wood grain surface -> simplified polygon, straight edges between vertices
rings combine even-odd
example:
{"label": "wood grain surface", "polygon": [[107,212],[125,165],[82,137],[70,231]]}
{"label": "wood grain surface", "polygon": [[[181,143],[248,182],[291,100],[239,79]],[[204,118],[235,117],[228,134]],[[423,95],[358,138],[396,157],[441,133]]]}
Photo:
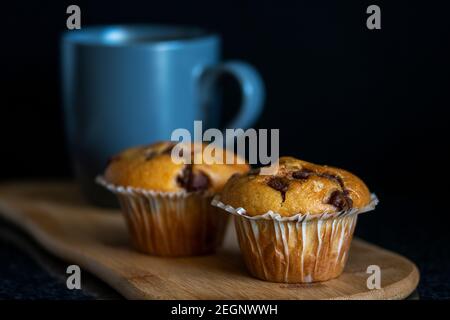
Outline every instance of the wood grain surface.
{"label": "wood grain surface", "polygon": [[[343,274],[338,278],[324,283],[302,284],[285,284],[264,282],[253,278],[247,273],[240,254],[233,227],[229,226],[224,246],[214,255],[186,258],[161,258],[144,255],[135,251],[129,246],[125,223],[119,211],[89,206],[82,198],[74,184],[66,182],[11,182],[0,186],[0,215],[21,227],[48,251],[72,264],[76,264],[100,278],[128,299],[401,299],[407,297],[417,286],[419,279],[418,270],[412,262],[401,256],[358,239],[353,241],[347,266]],[[381,289],[369,290],[366,284],[368,276],[366,270],[369,265],[378,265],[381,269]]]}

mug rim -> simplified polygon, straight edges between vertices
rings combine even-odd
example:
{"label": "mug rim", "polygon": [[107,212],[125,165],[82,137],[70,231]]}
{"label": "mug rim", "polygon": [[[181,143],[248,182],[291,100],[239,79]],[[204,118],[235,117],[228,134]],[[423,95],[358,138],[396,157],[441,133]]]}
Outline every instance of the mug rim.
{"label": "mug rim", "polygon": [[[63,32],[62,38],[63,42],[87,46],[110,47],[152,47],[175,48],[182,46],[207,43],[220,43],[220,37],[215,33],[203,28],[185,25],[153,24],[115,24],[113,25],[92,25],[76,30],[67,30]],[[148,37],[149,33],[153,33],[157,36],[157,33],[166,34],[166,39],[163,34],[160,38],[157,37],[153,40],[149,38],[145,40],[139,40],[139,35]],[[170,34],[180,33],[179,37],[174,36],[170,38]]]}

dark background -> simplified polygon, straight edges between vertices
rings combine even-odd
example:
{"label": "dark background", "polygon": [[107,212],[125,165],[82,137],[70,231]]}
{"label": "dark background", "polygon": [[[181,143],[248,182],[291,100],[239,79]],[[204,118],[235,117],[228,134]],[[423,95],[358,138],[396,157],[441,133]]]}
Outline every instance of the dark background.
{"label": "dark background", "polygon": [[[60,102],[59,59],[59,35],[65,30],[67,5],[78,4],[82,12],[82,25],[134,22],[184,24],[200,26],[219,32],[224,40],[224,57],[247,60],[258,68],[266,82],[267,92],[266,108],[257,125],[261,128],[280,128],[281,155],[292,155],[310,161],[343,167],[359,175],[382,200],[376,211],[362,216],[357,229],[357,235],[404,254],[420,266],[422,278],[419,292],[423,298],[450,298],[450,265],[448,220],[449,176],[448,109],[449,105],[450,25],[447,6],[443,2],[395,1],[181,1],[21,1],[2,3],[2,46],[0,135],[2,143],[0,180],[36,177],[70,177],[70,167],[65,145]],[[374,3],[381,7],[382,30],[366,29],[366,7]],[[238,94],[225,95],[225,103],[230,109],[238,104]],[[231,80],[223,82],[233,91]]]}

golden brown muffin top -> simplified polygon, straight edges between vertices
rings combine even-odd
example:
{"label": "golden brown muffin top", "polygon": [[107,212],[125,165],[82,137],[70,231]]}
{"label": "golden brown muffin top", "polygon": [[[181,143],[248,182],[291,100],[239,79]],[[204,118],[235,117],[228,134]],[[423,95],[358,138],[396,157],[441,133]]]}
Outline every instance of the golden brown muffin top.
{"label": "golden brown muffin top", "polygon": [[[195,164],[192,159],[192,164],[176,163],[172,160],[171,153],[176,144],[172,142],[159,142],[151,145],[134,147],[127,149],[115,156],[111,158],[105,171],[104,177],[107,182],[120,186],[139,188],[147,190],[166,192],[174,192],[185,191],[189,192],[206,191],[217,192],[221,190],[228,179],[234,174],[247,172],[250,167],[246,164],[205,164],[207,163]],[[199,157],[206,145],[201,143],[191,144],[191,157]],[[224,157],[228,154],[236,161],[238,157],[234,154],[217,148],[217,152],[222,152]]]}
{"label": "golden brown muffin top", "polygon": [[235,208],[243,207],[250,216],[260,215],[270,211],[278,213],[282,216],[291,216],[299,213],[304,214],[310,214],[333,213],[354,208],[362,208],[369,204],[371,196],[367,186],[356,176],[342,169],[318,165],[290,157],[280,157],[279,162],[279,171],[274,175],[260,175],[258,169],[252,170],[246,174],[233,176],[225,186],[220,196],[220,201]]}

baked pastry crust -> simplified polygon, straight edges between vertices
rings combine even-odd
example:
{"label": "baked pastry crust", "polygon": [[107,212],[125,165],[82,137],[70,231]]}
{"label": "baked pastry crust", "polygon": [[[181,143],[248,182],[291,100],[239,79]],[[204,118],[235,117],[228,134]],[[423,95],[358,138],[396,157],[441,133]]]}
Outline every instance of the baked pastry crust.
{"label": "baked pastry crust", "polygon": [[253,170],[245,174],[233,176],[224,187],[220,199],[225,204],[230,205],[236,208],[241,207],[245,209],[247,214],[251,216],[260,215],[270,211],[276,212],[283,216],[291,216],[299,213],[308,214],[332,213],[353,208],[362,208],[369,204],[371,198],[369,190],[365,184],[359,178],[347,171],[334,167],[318,165],[291,157],[280,157],[279,162],[279,171],[274,175],[260,175],[258,171]]}
{"label": "baked pastry crust", "polygon": [[[171,142],[160,142],[150,145],[134,147],[128,149],[111,158],[105,171],[104,176],[106,181],[115,185],[131,187],[164,192],[195,191],[210,191],[214,193],[220,191],[228,179],[234,174],[247,172],[250,167],[246,164],[228,164],[208,164],[204,163],[198,164],[186,164],[173,162],[171,156],[171,152],[176,143]],[[198,143],[196,144],[191,144],[191,151],[193,156],[197,157],[207,145]],[[220,149],[215,149],[219,152],[223,152],[223,157],[230,156],[237,161],[237,156],[227,151]]]}

